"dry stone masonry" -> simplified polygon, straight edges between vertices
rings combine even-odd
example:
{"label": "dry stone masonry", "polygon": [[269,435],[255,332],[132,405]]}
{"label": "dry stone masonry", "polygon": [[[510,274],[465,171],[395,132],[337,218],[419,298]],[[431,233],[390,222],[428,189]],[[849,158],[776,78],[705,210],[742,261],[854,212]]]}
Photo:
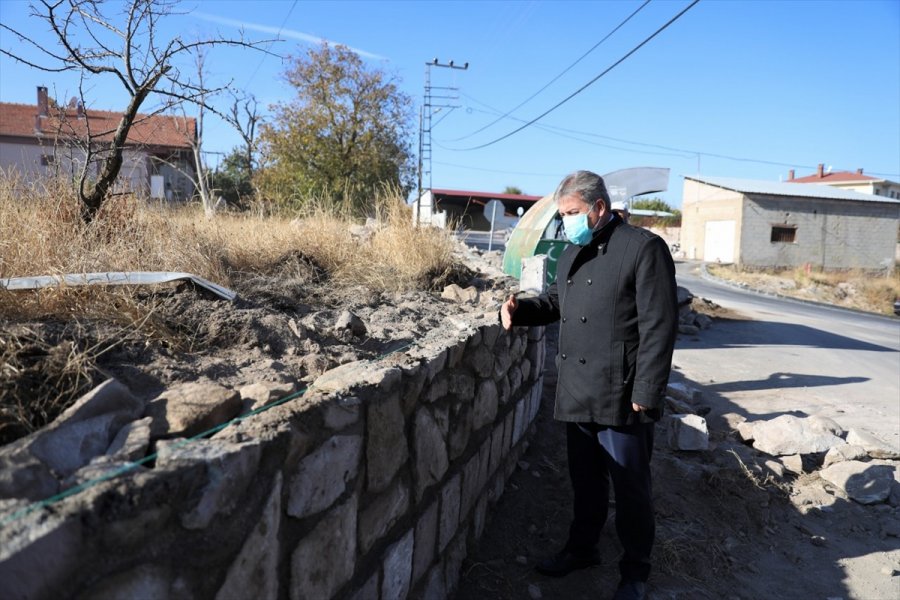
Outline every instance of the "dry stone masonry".
{"label": "dry stone masonry", "polygon": [[[481,535],[491,506],[498,500],[527,443],[528,431],[539,407],[545,351],[542,327],[504,333],[493,315],[453,317],[450,326],[425,337],[411,349],[376,362],[352,362],[322,374],[304,395],[291,384],[259,383],[232,390],[206,380],[174,387],[145,404],[112,379],[85,396],[49,427],[0,449],[0,576],[4,598],[217,598],[366,599],[447,598],[456,587],[467,548]],[[76,493],[28,512],[33,503],[66,491]],[[217,431],[216,426],[251,411],[258,411]],[[361,325],[348,316],[343,327],[358,331]]]}

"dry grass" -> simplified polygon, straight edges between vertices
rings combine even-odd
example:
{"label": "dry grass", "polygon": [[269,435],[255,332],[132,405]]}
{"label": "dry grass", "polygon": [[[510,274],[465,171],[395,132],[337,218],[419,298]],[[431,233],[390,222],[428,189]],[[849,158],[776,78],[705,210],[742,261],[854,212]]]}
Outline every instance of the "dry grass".
{"label": "dry grass", "polygon": [[709,265],[710,272],[717,277],[731,281],[745,284],[752,288],[797,298],[818,301],[861,310],[885,314],[893,314],[893,301],[900,297],[900,266],[886,273],[876,273],[860,270],[826,271],[811,269],[808,273],[805,268],[785,269],[749,269],[726,265]]}
{"label": "dry grass", "polygon": [[[372,195],[375,224],[361,237],[349,234],[354,222],[350,215],[314,202],[307,203],[307,212],[299,218],[227,213],[208,220],[197,206],[166,208],[122,196],[111,199],[90,226],[79,220],[79,202],[70,189],[58,182],[28,185],[18,178],[0,173],[0,278],[21,276],[109,271],[187,271],[227,286],[253,275],[293,276],[291,269],[314,265],[331,286],[364,286],[370,289],[395,291],[436,288],[455,268],[451,252],[453,239],[444,232],[413,227],[410,214],[398,191],[383,189]],[[95,315],[108,312],[109,294],[121,291],[48,289],[37,292],[0,292],[0,315],[17,319],[50,315]]]}

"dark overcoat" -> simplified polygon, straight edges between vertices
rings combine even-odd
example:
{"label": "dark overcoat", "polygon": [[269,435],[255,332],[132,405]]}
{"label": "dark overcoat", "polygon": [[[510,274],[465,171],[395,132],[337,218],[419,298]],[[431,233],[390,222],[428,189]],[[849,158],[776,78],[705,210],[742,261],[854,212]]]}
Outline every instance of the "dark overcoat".
{"label": "dark overcoat", "polygon": [[[539,298],[518,299],[518,307],[513,314],[513,325],[544,325],[560,320],[557,362],[559,370],[554,418],[562,421],[587,422],[617,426],[658,420],[662,414],[677,329],[678,315],[674,264],[667,245],[660,237],[644,229],[625,224],[617,215],[594,234],[591,242],[584,246],[569,245],[558,260],[556,281]],[[640,413],[633,411],[632,402],[651,409]]]}

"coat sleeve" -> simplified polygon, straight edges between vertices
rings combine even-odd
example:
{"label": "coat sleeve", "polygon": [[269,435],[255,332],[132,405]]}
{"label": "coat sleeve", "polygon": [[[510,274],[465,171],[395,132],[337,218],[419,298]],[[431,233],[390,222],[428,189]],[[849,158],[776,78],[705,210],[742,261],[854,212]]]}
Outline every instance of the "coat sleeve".
{"label": "coat sleeve", "polygon": [[636,361],[635,379],[632,397],[633,402],[651,409],[661,408],[665,397],[677,332],[678,316],[674,262],[662,238],[655,237],[641,247],[636,267],[636,304],[638,316],[639,346]]}
{"label": "coat sleeve", "polygon": [[518,308],[513,314],[513,326],[543,326],[554,322],[560,319],[558,292],[557,284],[554,280],[546,292],[535,298],[518,299]]}

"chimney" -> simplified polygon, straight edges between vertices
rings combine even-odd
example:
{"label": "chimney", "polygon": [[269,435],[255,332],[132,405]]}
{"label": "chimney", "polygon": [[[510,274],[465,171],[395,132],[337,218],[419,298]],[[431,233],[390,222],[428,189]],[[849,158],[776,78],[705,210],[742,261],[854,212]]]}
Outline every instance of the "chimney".
{"label": "chimney", "polygon": [[77,118],[81,118],[85,116],[84,113],[84,106],[82,102],[78,101],[76,105],[76,114]]}
{"label": "chimney", "polygon": [[790,169],[789,171],[788,180],[790,181],[794,180],[795,176],[795,171],[794,169]]}
{"label": "chimney", "polygon": [[824,177],[824,163],[819,163],[817,169],[817,175],[820,179]]}
{"label": "chimney", "polygon": [[37,96],[38,116],[49,116],[48,91],[46,87],[42,86],[37,86]]}
{"label": "chimney", "polygon": [[858,168],[856,172],[859,175],[863,175],[863,168]]}

